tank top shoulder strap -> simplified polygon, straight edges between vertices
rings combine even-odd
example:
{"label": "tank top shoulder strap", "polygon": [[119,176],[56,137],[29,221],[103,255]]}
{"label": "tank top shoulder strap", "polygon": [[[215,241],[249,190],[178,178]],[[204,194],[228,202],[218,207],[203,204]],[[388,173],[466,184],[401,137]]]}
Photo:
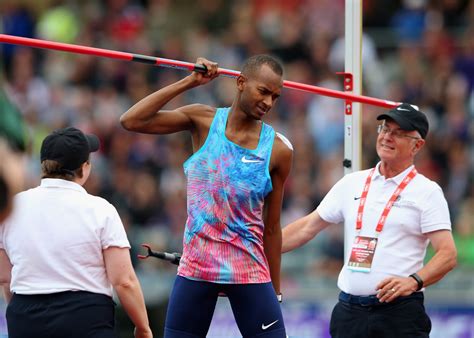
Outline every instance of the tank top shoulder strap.
{"label": "tank top shoulder strap", "polygon": [[216,111],[213,121],[210,128],[209,133],[211,135],[216,135],[218,136],[225,132],[226,122],[227,122],[227,118],[230,108],[231,107],[226,107],[224,108],[217,108]]}
{"label": "tank top shoulder strap", "polygon": [[269,125],[265,123],[264,122],[262,127],[263,129],[260,138],[258,147],[260,151],[271,152],[273,145],[275,136],[275,132],[272,126]]}

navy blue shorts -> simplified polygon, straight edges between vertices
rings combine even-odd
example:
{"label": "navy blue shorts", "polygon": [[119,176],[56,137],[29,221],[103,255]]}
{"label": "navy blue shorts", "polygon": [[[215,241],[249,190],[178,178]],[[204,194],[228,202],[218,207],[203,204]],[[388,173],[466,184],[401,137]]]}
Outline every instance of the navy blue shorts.
{"label": "navy blue shorts", "polygon": [[271,283],[251,284],[222,284],[191,280],[177,275],[169,302],[165,325],[165,338],[178,338],[205,337],[208,332],[217,301],[220,292],[225,293],[229,300],[238,327],[244,338],[256,337],[263,338],[285,338],[286,334],[280,305],[276,297],[275,292]]}
{"label": "navy blue shorts", "polygon": [[6,314],[9,338],[117,338],[118,336],[115,331],[115,304],[111,297],[105,295],[82,291],[73,292],[69,291],[58,293],[39,295],[22,295],[14,294],[7,308]]}

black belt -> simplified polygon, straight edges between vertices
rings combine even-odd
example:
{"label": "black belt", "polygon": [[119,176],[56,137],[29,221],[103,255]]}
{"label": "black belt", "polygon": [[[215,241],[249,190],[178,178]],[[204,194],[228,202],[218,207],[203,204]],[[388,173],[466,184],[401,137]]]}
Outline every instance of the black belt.
{"label": "black belt", "polygon": [[346,293],[341,291],[339,295],[339,301],[356,305],[365,306],[377,306],[395,304],[393,303],[408,299],[424,299],[423,292],[415,292],[410,295],[397,297],[395,300],[388,303],[381,303],[378,298],[374,295],[364,296],[357,296]]}

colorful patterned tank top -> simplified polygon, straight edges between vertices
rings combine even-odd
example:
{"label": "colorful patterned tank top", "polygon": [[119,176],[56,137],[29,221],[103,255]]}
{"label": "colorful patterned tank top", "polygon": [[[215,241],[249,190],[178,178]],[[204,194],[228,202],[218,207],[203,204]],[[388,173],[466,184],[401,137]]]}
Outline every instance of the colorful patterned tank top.
{"label": "colorful patterned tank top", "polygon": [[263,213],[264,199],[272,189],[269,165],[275,134],[272,127],[263,123],[257,148],[252,150],[241,147],[225,137],[225,131],[230,108],[219,108],[217,110],[204,145],[183,164],[187,180],[187,208],[188,214],[183,241],[183,253],[178,270],[178,275],[192,279],[221,283],[265,283],[271,281],[268,264],[263,250]]}

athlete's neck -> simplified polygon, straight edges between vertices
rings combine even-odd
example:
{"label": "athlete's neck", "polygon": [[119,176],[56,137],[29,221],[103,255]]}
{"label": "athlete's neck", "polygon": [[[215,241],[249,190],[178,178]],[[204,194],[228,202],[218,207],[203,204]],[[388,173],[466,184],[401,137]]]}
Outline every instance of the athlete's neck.
{"label": "athlete's neck", "polygon": [[253,118],[241,110],[234,104],[231,108],[229,112],[227,123],[226,130],[231,132],[236,131],[238,132],[243,130],[248,131],[254,131],[258,134],[261,129],[262,121]]}

